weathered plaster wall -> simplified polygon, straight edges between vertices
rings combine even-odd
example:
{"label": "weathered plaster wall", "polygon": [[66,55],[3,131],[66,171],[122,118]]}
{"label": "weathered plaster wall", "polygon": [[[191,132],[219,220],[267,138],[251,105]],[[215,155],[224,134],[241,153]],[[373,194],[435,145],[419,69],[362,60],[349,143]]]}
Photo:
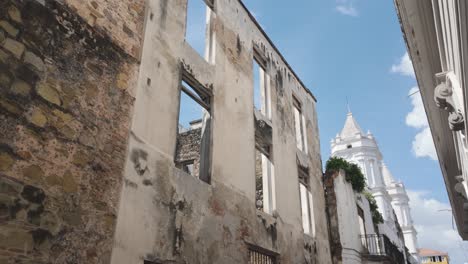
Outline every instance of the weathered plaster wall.
{"label": "weathered plaster wall", "polygon": [[374,226],[372,220],[369,203],[364,195],[355,193],[350,183],[346,181],[344,171],[330,173],[326,175],[325,182],[327,191],[326,196],[330,218],[330,229],[332,240],[333,255],[334,263],[362,263],[363,260],[361,254],[364,251],[360,237],[362,235],[360,229],[358,211],[358,206],[363,210],[364,216],[364,222],[367,235],[375,234]]}
{"label": "weathered plaster wall", "polygon": [[[333,189],[328,197],[329,201],[329,210],[333,210],[337,213],[332,216],[335,220],[331,227],[331,232],[338,233],[339,240],[335,242],[340,243],[341,252],[336,252],[337,254],[336,258],[341,260],[335,263],[351,264],[361,263],[361,252],[363,252],[360,236],[361,235],[360,231],[357,204],[355,194],[350,183],[346,182],[344,172],[340,171],[339,173],[335,173],[327,176],[327,188]],[[333,198],[334,200],[334,204],[329,200]]]}
{"label": "weathered plaster wall", "polygon": [[[281,263],[330,263],[330,256],[323,190],[321,179],[322,175],[316,112],[314,98],[307,92],[237,0],[217,0],[215,4],[215,15],[209,26],[215,31],[215,58],[213,64],[208,63],[184,41],[186,0],[157,0],[148,2],[145,38],[128,155],[125,167],[125,177],[120,202],[112,260],[114,264],[142,263],[144,258],[159,263],[247,263],[248,252],[246,242],[251,243],[278,253]],[[204,183],[174,167],[180,90],[179,86],[183,69],[212,92],[212,147],[211,184]],[[257,211],[255,207],[255,151],[253,95],[253,44],[258,46],[267,60],[272,96],[272,116],[273,150],[277,207],[273,217]],[[297,169],[297,155],[304,155],[301,159],[310,170],[316,228],[315,237],[304,236],[302,228]],[[309,154],[297,154],[292,111],[292,93],[301,100],[306,118]]]}
{"label": "weathered plaster wall", "polygon": [[[68,6],[56,1],[4,0],[0,2],[0,263],[109,263],[110,259],[126,150],[138,70],[138,61],[129,53],[100,30],[91,27]],[[121,1],[107,1],[106,4],[122,6]],[[132,23],[143,24],[135,18]]]}

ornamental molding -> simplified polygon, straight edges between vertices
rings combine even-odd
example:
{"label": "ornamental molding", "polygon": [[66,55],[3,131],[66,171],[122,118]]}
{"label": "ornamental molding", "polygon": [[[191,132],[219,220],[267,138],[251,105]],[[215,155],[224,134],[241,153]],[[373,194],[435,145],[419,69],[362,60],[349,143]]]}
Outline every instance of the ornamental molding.
{"label": "ornamental molding", "polygon": [[463,176],[461,175],[455,177],[458,182],[458,183],[455,184],[454,189],[455,191],[465,198],[465,200],[468,200],[468,197],[467,192],[465,188]]}
{"label": "ornamental molding", "polygon": [[457,131],[464,130],[465,125],[465,121],[462,112],[458,108],[455,103],[453,91],[454,91],[453,86],[458,84],[458,82],[454,81],[454,76],[453,72],[444,72],[436,74],[436,77],[438,85],[436,87],[434,93],[434,98],[436,105],[440,108],[445,110],[449,112],[448,123],[449,121],[449,126],[452,131]]}

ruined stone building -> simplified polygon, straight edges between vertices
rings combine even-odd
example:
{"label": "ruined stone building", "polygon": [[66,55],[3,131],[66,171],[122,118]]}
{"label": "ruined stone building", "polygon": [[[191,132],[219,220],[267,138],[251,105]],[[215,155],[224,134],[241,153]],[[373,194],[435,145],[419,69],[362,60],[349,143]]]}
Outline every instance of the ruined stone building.
{"label": "ruined stone building", "polygon": [[[0,9],[0,263],[108,263],[121,264],[182,263],[331,263],[325,207],[315,100],[240,0],[112,0],[104,1],[82,0],[1,0]],[[197,31],[204,43],[202,55],[187,40],[187,3],[204,4],[202,18],[206,31]]]}

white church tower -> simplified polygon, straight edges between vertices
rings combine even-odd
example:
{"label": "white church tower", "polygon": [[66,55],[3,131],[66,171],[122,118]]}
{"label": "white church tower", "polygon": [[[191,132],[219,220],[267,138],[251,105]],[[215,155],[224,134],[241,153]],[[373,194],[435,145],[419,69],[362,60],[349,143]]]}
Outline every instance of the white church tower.
{"label": "white church tower", "polygon": [[348,112],[344,126],[341,132],[331,142],[331,155],[343,158],[348,161],[359,165],[366,178],[367,184],[376,201],[385,223],[379,225],[380,234],[384,234],[398,246],[402,247],[397,228],[396,221],[400,224],[405,241],[405,245],[416,260],[420,261],[417,254],[418,244],[417,246],[416,230],[414,229],[408,201],[409,201],[404,185],[400,182],[395,181],[390,172],[383,162],[383,158],[376,141],[370,132],[364,134],[350,111]]}

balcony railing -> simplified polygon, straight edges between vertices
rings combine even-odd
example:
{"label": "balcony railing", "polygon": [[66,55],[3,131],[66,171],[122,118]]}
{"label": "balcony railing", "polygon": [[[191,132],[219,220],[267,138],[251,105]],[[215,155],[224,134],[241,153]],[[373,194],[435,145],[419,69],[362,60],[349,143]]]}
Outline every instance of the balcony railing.
{"label": "balcony railing", "polygon": [[397,246],[392,243],[385,235],[366,235],[361,237],[362,244],[365,250],[363,254],[371,257],[375,256],[376,257],[384,257],[388,259],[395,264],[400,264],[405,263],[403,253],[399,250]]}

